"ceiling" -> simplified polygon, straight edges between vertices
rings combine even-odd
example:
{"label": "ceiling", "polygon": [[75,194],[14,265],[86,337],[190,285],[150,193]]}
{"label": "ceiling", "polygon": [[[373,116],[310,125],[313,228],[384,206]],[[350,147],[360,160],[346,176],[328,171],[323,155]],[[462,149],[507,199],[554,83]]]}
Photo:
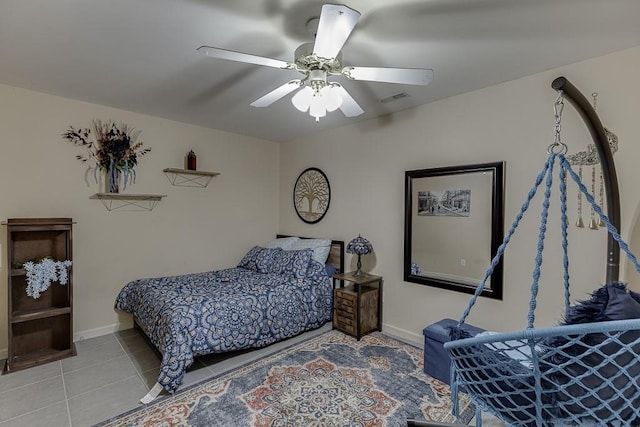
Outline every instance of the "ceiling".
{"label": "ceiling", "polygon": [[[293,108],[290,95],[265,108],[254,108],[248,104],[291,79],[301,77],[298,72],[209,58],[196,52],[197,46],[208,45],[292,62],[296,47],[312,40],[305,25],[308,20],[319,15],[323,1],[304,0],[0,0],[0,83],[273,141],[287,141],[316,132],[380,116],[640,44],[640,0],[349,0],[344,3],[362,14],[343,50],[343,65],[386,67],[431,68],[435,73],[434,81],[426,87],[346,80],[343,76],[336,77],[366,112],[360,116],[347,119],[338,109],[316,123],[312,117]],[[409,96],[385,104],[380,100],[404,92]]]}

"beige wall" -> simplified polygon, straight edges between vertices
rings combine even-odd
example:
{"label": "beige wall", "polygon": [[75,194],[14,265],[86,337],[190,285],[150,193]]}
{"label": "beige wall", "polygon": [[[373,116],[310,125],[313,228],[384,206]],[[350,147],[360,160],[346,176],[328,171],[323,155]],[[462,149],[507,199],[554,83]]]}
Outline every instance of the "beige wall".
{"label": "beige wall", "polygon": [[[606,126],[618,135],[621,146],[616,158],[622,198],[622,235],[629,238],[640,211],[640,195],[635,184],[640,181],[637,119],[640,115],[640,48],[636,48],[433,103],[419,108],[322,133],[280,145],[274,143],[0,85],[0,219],[34,216],[71,216],[77,223],[74,229],[74,325],[77,337],[93,337],[130,324],[129,317],[116,314],[112,307],[117,292],[127,281],[142,277],[193,272],[234,265],[250,245],[267,240],[276,232],[337,238],[347,241],[360,233],[374,244],[375,254],[363,256],[364,268],[384,276],[384,330],[420,343],[422,327],[443,317],[459,317],[468,301],[468,295],[402,281],[403,240],[404,171],[418,169],[506,160],[506,222],[509,227],[546,156],[546,146],[552,142],[554,92],[549,88],[553,78],[565,74],[585,95],[598,91],[598,112]],[[167,194],[153,212],[109,212],[90,196],[100,190],[91,177],[85,178],[86,167],[73,157],[81,151],[59,136],[69,125],[87,126],[92,118],[122,120],[142,131],[141,139],[154,150],[138,164],[138,182],[127,192]],[[505,296],[503,301],[480,299],[468,321],[494,330],[511,330],[524,327],[540,205],[534,205],[508,250],[505,261]],[[571,268],[574,296],[582,297],[599,285],[604,276],[605,232],[571,229]],[[321,168],[331,181],[332,197],[330,208],[323,221],[311,226],[299,220],[291,205],[291,193],[298,174],[310,165]],[[547,241],[537,324],[552,325],[559,317],[562,298],[558,249],[560,245],[556,230]],[[199,169],[221,172],[206,189],[172,187],[161,169],[182,166],[182,157],[191,148],[197,152]],[[591,139],[572,106],[566,105],[563,124],[563,138],[573,152],[584,150]],[[6,295],[6,236],[0,232],[0,295]],[[622,264],[633,289],[640,290],[640,283],[633,270]],[[6,322],[0,320],[0,358],[6,346]],[[575,192],[571,190],[570,223],[575,222]],[[0,301],[0,319],[7,319],[5,297]],[[640,239],[630,241],[634,252],[639,253]],[[553,214],[549,229],[557,230],[558,220]],[[349,268],[355,268],[355,259],[347,258]]]}
{"label": "beige wall", "polygon": [[[74,221],[74,328],[77,336],[88,337],[107,333],[118,327],[130,327],[130,317],[114,312],[113,304],[118,291],[128,281],[142,277],[179,274],[233,266],[254,243],[270,240],[278,230],[278,190],[279,144],[223,132],[0,85],[0,219],[19,217],[72,217]],[[130,193],[154,193],[167,195],[152,212],[108,212],[100,202],[89,197],[102,190],[94,181],[91,173],[86,175],[87,167],[74,158],[83,151],[59,136],[70,126],[88,127],[92,118],[122,121],[142,131],[140,139],[153,150],[139,161],[136,184],[124,190]],[[198,169],[219,172],[207,188],[172,187],[162,171],[166,167],[183,168],[183,157],[191,148],[198,154]],[[0,284],[0,359],[6,351],[7,335],[6,230],[0,232],[1,259]]]}
{"label": "beige wall", "polygon": [[[347,241],[360,233],[372,242],[376,254],[363,256],[364,267],[385,278],[383,327],[386,331],[420,343],[422,327],[444,317],[459,318],[468,302],[469,295],[403,282],[403,245],[404,171],[409,170],[506,160],[506,227],[510,226],[545,160],[547,147],[553,140],[553,104],[557,94],[549,86],[556,77],[564,75],[589,98],[592,92],[598,91],[598,111],[605,125],[619,136],[620,148],[615,157],[622,196],[622,235],[629,237],[638,211],[640,172],[639,118],[640,114],[640,81],[636,72],[640,67],[640,47],[628,50],[443,100],[418,108],[310,136],[281,145],[280,200],[280,231],[285,233],[333,237]],[[503,302],[480,298],[468,321],[490,329],[505,331],[521,329],[525,326],[540,210],[538,197],[510,245],[505,258],[505,288]],[[572,226],[569,237],[573,296],[581,298],[602,284],[605,268],[605,231],[579,230]],[[558,213],[554,210],[549,222],[550,234],[547,240],[536,325],[551,326],[559,319],[562,308],[562,285]],[[331,184],[332,198],[329,211],[320,223],[308,226],[298,219],[291,205],[292,187],[300,171],[312,166],[318,167],[326,173]],[[585,150],[591,139],[581,119],[567,101],[563,118],[563,138],[572,153]],[[570,188],[570,222],[576,221],[576,191]],[[633,288],[639,290],[637,278],[629,277]],[[438,85],[437,71],[433,85]],[[350,269],[356,261],[350,258]]]}

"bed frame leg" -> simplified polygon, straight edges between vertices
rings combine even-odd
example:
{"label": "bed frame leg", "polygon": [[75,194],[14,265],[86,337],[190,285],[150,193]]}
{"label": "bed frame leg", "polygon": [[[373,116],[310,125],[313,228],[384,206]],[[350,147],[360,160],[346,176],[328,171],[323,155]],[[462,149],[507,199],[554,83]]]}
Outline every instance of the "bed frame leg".
{"label": "bed frame leg", "polygon": [[146,404],[147,404],[154,400],[160,393],[163,389],[163,387],[158,383],[156,383],[153,387],[140,401],[141,403]]}

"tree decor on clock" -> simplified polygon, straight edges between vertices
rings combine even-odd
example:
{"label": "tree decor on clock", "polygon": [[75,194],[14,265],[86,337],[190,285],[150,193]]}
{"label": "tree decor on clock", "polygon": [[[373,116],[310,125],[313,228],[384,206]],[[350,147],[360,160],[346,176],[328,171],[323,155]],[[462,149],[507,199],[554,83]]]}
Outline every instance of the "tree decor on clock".
{"label": "tree decor on clock", "polygon": [[305,170],[299,175],[294,186],[293,197],[294,206],[297,214],[302,221],[311,224],[319,222],[324,216],[328,210],[330,202],[330,187],[329,182],[325,174],[318,168],[313,167]]}

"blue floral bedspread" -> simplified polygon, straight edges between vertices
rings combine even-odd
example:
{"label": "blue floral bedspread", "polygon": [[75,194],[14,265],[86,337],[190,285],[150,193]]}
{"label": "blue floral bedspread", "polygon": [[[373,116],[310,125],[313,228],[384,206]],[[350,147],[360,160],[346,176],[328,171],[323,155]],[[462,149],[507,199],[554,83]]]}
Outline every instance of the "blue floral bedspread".
{"label": "blue floral bedspread", "polygon": [[163,355],[158,381],[168,392],[174,392],[181,383],[186,369],[192,364],[196,355],[262,347],[318,327],[332,318],[332,282],[321,264],[312,261],[307,279],[296,279],[286,275],[258,273],[241,267],[179,276],[135,280],[127,284],[120,292],[114,308],[133,314],[138,324]]}

